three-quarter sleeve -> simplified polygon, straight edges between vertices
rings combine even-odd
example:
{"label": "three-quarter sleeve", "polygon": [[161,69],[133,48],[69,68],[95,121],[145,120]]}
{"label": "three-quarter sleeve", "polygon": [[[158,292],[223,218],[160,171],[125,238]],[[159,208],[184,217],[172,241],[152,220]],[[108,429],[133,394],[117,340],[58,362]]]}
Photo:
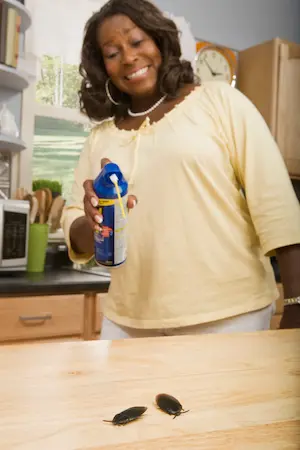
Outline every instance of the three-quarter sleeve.
{"label": "three-quarter sleeve", "polygon": [[238,179],[244,189],[251,217],[265,255],[270,256],[275,249],[286,246],[300,243],[300,206],[292,185],[285,163],[277,144],[261,114],[247,97],[236,89],[225,85],[221,87],[218,101],[222,103],[223,115],[221,120],[228,140],[228,149],[230,153],[230,157]]}
{"label": "three-quarter sleeve", "polygon": [[70,230],[71,226],[76,219],[85,215],[83,202],[84,196],[84,191],[83,184],[85,180],[92,178],[90,157],[93,134],[93,130],[90,135],[86,139],[83,150],[82,150],[76,167],[74,173],[74,179],[72,187],[70,199],[69,200],[63,211],[61,223],[68,249],[69,257],[73,262],[80,264],[86,264],[93,256],[93,254],[77,254],[72,247],[70,239]]}

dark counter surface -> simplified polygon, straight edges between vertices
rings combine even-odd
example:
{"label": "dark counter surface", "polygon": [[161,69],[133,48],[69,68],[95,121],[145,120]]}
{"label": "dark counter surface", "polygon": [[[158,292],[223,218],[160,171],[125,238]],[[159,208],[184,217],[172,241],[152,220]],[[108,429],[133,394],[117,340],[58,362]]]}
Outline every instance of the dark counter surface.
{"label": "dark counter surface", "polygon": [[[107,293],[111,279],[106,275],[97,274],[90,271],[85,271],[75,270],[72,265],[53,269],[46,269],[44,273],[10,272],[0,272],[0,297],[47,295],[82,294],[90,292],[101,293]],[[278,265],[276,259],[272,257],[271,261],[273,266],[275,278],[277,282],[281,282]]]}
{"label": "dark counter surface", "polygon": [[62,268],[45,270],[45,273],[10,272],[0,272],[0,297],[7,297],[45,295],[82,294],[90,292],[103,293],[107,292],[110,282],[109,277],[96,274],[83,272],[75,270],[71,267],[66,267]]}

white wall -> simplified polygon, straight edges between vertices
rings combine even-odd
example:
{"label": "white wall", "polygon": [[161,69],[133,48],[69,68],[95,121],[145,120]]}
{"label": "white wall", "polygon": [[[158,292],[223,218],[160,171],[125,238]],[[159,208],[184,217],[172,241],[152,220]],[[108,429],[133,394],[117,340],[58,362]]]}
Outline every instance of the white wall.
{"label": "white wall", "polygon": [[165,11],[171,12],[177,16],[184,16],[191,26],[193,34],[200,39],[211,41],[219,44],[226,45],[237,50],[241,50],[248,47],[263,41],[278,37],[300,43],[300,0],[154,0],[158,7]]}

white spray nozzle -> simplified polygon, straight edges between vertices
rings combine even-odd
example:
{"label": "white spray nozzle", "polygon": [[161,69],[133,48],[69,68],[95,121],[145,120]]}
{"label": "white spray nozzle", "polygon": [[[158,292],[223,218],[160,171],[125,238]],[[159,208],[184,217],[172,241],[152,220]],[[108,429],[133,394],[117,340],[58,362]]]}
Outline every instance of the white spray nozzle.
{"label": "white spray nozzle", "polygon": [[120,207],[122,212],[122,215],[125,219],[126,217],[126,216],[124,208],[121,197],[120,190],[118,183],[118,178],[116,174],[113,174],[109,177],[110,179],[114,185],[116,190],[119,202]]}
{"label": "white spray nozzle", "polygon": [[113,174],[109,177],[113,184],[114,182],[114,184],[117,183],[118,183],[118,178],[116,174]]}

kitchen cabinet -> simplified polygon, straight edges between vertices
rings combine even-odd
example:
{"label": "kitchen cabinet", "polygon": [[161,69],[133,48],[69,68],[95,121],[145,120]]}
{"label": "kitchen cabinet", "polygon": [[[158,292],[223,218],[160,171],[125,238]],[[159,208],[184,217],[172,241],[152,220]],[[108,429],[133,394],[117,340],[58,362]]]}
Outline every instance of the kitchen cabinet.
{"label": "kitchen cabinet", "polygon": [[16,297],[0,298],[0,343],[40,341],[44,341],[52,339],[56,341],[59,339],[65,341],[72,339],[85,339],[84,332],[84,321],[89,320],[93,325],[93,338],[97,339],[101,329],[101,316],[100,305],[101,300],[98,294],[96,301],[86,302],[83,295],[54,295],[50,296],[40,296],[20,298]]}
{"label": "kitchen cabinet", "polygon": [[[25,68],[27,65],[25,49],[26,31],[30,28],[32,20],[30,12],[21,1],[13,0],[0,1],[0,26],[2,22],[2,36],[4,43],[2,50],[0,68],[0,104],[6,104],[9,110],[13,115],[16,120],[16,124],[20,131],[20,136],[16,137],[4,134],[0,132],[0,189],[7,197],[11,198],[11,193],[15,191],[19,184],[21,167],[20,163],[21,157],[21,153],[27,146],[29,142],[24,142],[24,133],[22,113],[22,105],[24,92],[29,86],[33,84],[33,80]],[[9,16],[15,21],[16,29],[16,34],[12,36],[9,33],[9,27],[4,28],[9,11],[17,14],[14,16]],[[19,45],[17,51],[18,57],[16,62],[13,56],[13,65],[11,58],[11,46],[5,46],[5,41],[8,42],[12,38],[17,42],[19,38]],[[18,25],[17,17],[20,17],[20,28]],[[20,31],[20,37],[17,36]],[[5,59],[7,64],[4,64]]]}
{"label": "kitchen cabinet", "polygon": [[300,55],[300,45],[277,38],[244,50],[239,53],[239,66],[237,78],[237,88],[251,100],[261,113],[270,129],[279,147],[291,178],[300,180]]}
{"label": "kitchen cabinet", "polygon": [[[95,340],[99,339],[102,321],[101,302],[107,294],[103,293],[96,296],[96,302],[91,296],[91,302],[84,302],[84,295],[65,295],[37,296],[24,298],[18,297],[9,297],[0,299],[0,344],[39,342],[64,342],[76,340]],[[283,311],[283,289],[281,284],[278,284],[280,296],[276,303],[276,311],[271,321],[271,330],[278,330]],[[92,337],[86,338],[84,334],[84,322],[86,319],[92,323]]]}
{"label": "kitchen cabinet", "polygon": [[0,341],[13,340],[25,340],[37,338],[48,338],[50,337],[80,335],[81,333],[83,317],[83,296],[78,296],[57,296],[56,298],[48,297],[8,298],[1,299],[0,304],[0,320],[1,324],[0,333]]}
{"label": "kitchen cabinet", "polygon": [[47,339],[64,339],[73,337],[78,339],[89,340],[97,339],[101,329],[101,299],[107,294],[110,283],[109,277],[73,269],[68,266],[55,269],[48,269],[41,273],[35,274],[25,273],[0,273],[0,343],[19,342]]}
{"label": "kitchen cabinet", "polygon": [[95,325],[94,331],[97,336],[98,338],[101,330],[102,319],[103,317],[101,309],[101,302],[107,294],[101,294],[97,296],[96,303]]}

